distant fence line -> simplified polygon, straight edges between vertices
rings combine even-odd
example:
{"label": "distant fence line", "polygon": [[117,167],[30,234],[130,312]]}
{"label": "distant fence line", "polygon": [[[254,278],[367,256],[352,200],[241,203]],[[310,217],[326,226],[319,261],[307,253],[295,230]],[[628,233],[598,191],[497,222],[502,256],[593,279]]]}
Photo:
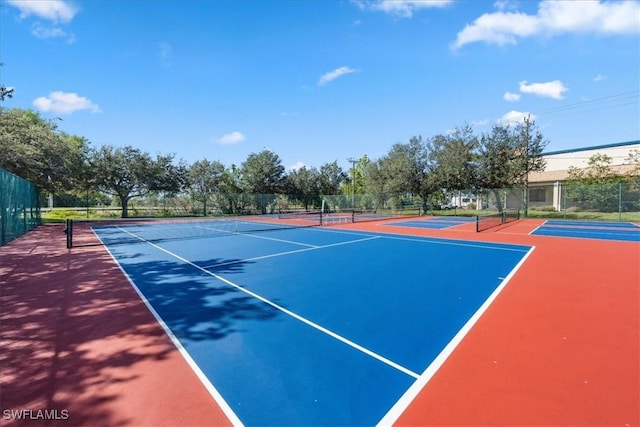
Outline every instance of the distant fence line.
{"label": "distant fence line", "polygon": [[[327,213],[346,209],[378,210],[393,213],[419,209],[421,213],[442,213],[438,211],[455,209],[462,214],[476,212],[499,212],[506,209],[530,213],[540,217],[543,212],[555,217],[569,217],[573,214],[592,213],[595,220],[601,214],[610,219],[615,213],[621,221],[626,213],[640,213],[640,183],[619,183],[579,185],[555,184],[530,186],[526,199],[524,187],[446,191],[440,191],[430,195],[426,200],[411,194],[387,194],[310,195],[288,194],[212,193],[205,203],[191,194],[159,195],[131,199],[129,206],[129,216],[197,216],[208,215],[227,215],[270,214],[294,210],[315,210],[324,208]],[[90,216],[119,216],[121,212],[117,205],[74,208],[72,213]]]}

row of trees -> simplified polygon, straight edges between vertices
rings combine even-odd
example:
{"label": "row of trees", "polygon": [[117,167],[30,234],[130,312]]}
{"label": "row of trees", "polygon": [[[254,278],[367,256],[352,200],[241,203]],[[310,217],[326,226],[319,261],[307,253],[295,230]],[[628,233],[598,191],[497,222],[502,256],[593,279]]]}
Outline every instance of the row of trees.
{"label": "row of trees", "polygon": [[[517,125],[496,124],[489,133],[477,136],[467,124],[448,133],[425,139],[417,135],[408,142],[394,144],[385,156],[372,160],[365,155],[356,161],[350,171],[343,170],[336,161],[317,167],[307,166],[286,172],[278,155],[268,150],[250,154],[242,164],[227,166],[218,161],[202,160],[189,164],[170,154],[152,155],[132,146],[121,147],[109,146],[93,147],[86,138],[59,131],[57,120],[47,120],[32,110],[12,109],[0,111],[0,167],[27,179],[49,192],[74,194],[80,199],[88,197],[97,198],[105,194],[115,197],[122,208],[122,216],[127,217],[130,200],[153,193],[170,194],[186,194],[203,205],[206,216],[209,203],[215,195],[254,194],[270,195],[287,194],[305,208],[318,207],[322,196],[341,194],[348,195],[363,194],[380,195],[375,206],[380,206],[389,195],[419,196],[422,201],[438,200],[432,196],[451,191],[485,188],[496,189],[526,184],[529,172],[544,170],[541,154],[547,143],[529,117]],[[238,213],[242,208],[230,197],[225,206],[230,213]],[[273,200],[262,197],[258,204],[263,214]]]}
{"label": "row of trees", "polygon": [[612,166],[613,159],[605,154],[598,153],[589,158],[586,168],[569,167],[568,176],[564,193],[563,209],[580,210],[604,212],[637,212],[640,208],[640,150],[631,150],[624,163],[628,165],[627,171],[617,172]]}

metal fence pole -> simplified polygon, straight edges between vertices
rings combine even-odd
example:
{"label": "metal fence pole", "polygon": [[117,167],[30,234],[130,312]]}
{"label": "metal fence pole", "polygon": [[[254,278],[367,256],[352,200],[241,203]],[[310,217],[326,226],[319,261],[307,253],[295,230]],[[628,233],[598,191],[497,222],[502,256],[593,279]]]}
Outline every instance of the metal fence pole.
{"label": "metal fence pole", "polygon": [[618,208],[619,218],[619,222],[622,222],[622,183],[618,183]]}

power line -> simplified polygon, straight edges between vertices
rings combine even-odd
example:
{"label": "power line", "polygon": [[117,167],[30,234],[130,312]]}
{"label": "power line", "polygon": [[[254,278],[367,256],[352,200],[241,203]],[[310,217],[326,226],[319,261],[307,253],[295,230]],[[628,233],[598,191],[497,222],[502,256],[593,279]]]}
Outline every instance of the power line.
{"label": "power line", "polygon": [[593,106],[598,106],[605,104],[603,107],[607,107],[606,103],[614,103],[618,105],[629,105],[634,104],[633,99],[637,102],[640,98],[640,90],[635,90],[612,95],[588,100],[544,110],[543,113],[550,113],[570,111],[586,108],[590,108]]}
{"label": "power line", "polygon": [[[603,110],[610,110],[625,107],[632,105],[636,106],[640,106],[640,90],[634,90],[616,94],[556,107],[545,110],[535,114],[537,116],[543,115],[551,117],[572,114],[586,113]],[[503,121],[510,122],[518,122],[533,114],[528,112],[517,116],[510,117]]]}

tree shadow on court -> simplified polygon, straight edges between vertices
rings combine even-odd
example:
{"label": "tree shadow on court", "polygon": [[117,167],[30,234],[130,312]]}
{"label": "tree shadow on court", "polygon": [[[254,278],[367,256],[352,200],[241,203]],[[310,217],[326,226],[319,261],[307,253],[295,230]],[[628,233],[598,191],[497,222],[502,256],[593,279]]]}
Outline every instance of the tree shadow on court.
{"label": "tree shadow on court", "polygon": [[[134,390],[134,387],[153,388],[153,384],[160,384],[158,376],[169,379],[173,373],[166,370],[176,366],[176,349],[103,248],[95,247],[66,250],[57,226],[43,227],[0,249],[0,388],[0,407],[4,410],[57,410],[58,420],[2,419],[3,425],[122,425],[135,423],[150,397],[157,399],[156,390]],[[238,322],[243,320],[260,321],[272,318],[278,314],[268,306],[235,289],[204,274],[193,274],[193,267],[177,262],[137,263],[141,288],[150,289],[148,299],[182,340],[217,340],[238,331]],[[178,396],[182,386],[189,393],[181,378],[174,378],[175,399],[164,397],[171,408],[163,408],[188,423],[189,411],[182,411],[180,405],[189,405],[190,396]],[[243,263],[231,263],[217,271],[242,271]],[[232,260],[211,260],[211,264],[227,263]],[[210,417],[218,416],[212,404]],[[69,419],[62,419],[63,410],[67,410]],[[208,398],[200,407],[211,403]]]}
{"label": "tree shadow on court", "polygon": [[128,262],[125,269],[145,298],[177,337],[181,340],[190,341],[216,340],[223,338],[232,333],[240,332],[252,321],[263,321],[271,319],[278,315],[279,311],[252,296],[221,280],[216,276],[234,273],[241,273],[250,261],[216,258],[198,262],[208,266],[205,271],[178,260],[142,261]]}

